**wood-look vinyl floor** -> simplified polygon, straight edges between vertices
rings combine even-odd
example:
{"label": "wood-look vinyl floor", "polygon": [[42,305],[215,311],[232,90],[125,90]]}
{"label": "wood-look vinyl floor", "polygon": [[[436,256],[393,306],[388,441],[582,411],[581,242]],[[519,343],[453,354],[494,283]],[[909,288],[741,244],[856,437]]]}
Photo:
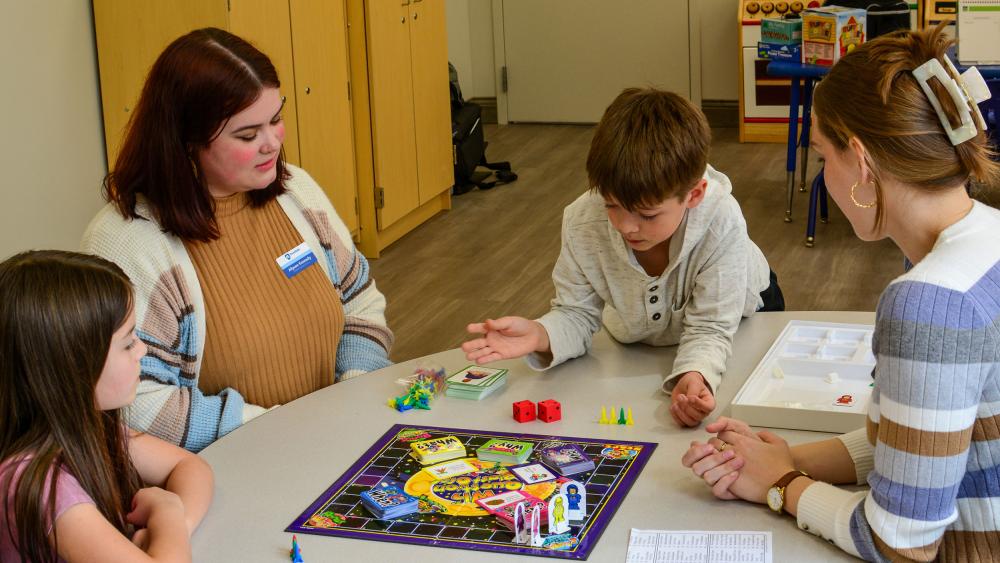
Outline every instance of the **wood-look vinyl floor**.
{"label": "wood-look vinyl floor", "polygon": [[[437,215],[385,250],[380,258],[371,262],[372,276],[388,300],[387,320],[396,337],[391,357],[398,362],[455,347],[466,339],[466,323],[509,314],[534,318],[547,311],[553,291],[550,275],[560,247],[560,227],[563,208],[587,189],[584,166],[593,126],[521,124],[486,128],[489,160],[510,160],[520,179],[487,191],[475,190],[453,198],[453,210]],[[734,193],[745,215],[750,236],[762,250],[779,278],[788,310],[874,310],[880,293],[890,280],[902,273],[903,255],[889,240],[866,244],[855,237],[849,224],[831,200],[829,224],[818,224],[815,248],[804,247],[808,192],[795,192],[793,223],[785,223],[785,145],[772,144],[739,144],[737,129],[715,129],[710,163],[733,181]],[[810,177],[819,169],[814,156],[810,165]]]}

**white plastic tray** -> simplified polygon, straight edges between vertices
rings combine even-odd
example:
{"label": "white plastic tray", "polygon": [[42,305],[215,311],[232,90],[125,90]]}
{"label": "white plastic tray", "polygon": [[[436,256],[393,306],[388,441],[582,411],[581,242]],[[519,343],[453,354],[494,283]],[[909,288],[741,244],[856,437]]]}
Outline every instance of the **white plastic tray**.
{"label": "white plastic tray", "polygon": [[[871,394],[872,372],[875,362],[871,349],[873,325],[790,321],[732,401],[731,416],[755,426],[847,433],[864,426]],[[850,396],[851,401],[842,400],[845,395]]]}

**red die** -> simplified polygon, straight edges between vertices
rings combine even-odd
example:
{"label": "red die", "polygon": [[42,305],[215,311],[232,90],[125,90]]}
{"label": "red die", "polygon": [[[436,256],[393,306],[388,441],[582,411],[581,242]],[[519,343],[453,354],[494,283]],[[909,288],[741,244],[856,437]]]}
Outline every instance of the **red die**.
{"label": "red die", "polygon": [[536,419],[535,404],[531,401],[527,400],[523,400],[518,402],[513,403],[513,418],[520,423],[531,421]]}
{"label": "red die", "polygon": [[547,423],[561,420],[561,404],[555,400],[549,399],[538,403],[538,419]]}

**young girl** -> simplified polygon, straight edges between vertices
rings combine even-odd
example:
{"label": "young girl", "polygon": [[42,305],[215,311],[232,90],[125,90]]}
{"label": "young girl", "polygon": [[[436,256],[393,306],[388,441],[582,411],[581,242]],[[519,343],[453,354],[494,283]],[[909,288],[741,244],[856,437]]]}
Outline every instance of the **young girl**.
{"label": "young girl", "polygon": [[[721,498],[767,503],[773,511],[794,515],[800,528],[829,540],[850,554],[872,561],[995,561],[1000,540],[1000,233],[1000,211],[970,199],[966,186],[972,178],[988,184],[998,178],[976,102],[988,96],[985,83],[973,72],[958,76],[945,57],[950,42],[940,28],[881,37],[843,57],[815,90],[813,146],[824,157],[827,188],[861,240],[892,239],[913,266],[885,289],[877,307],[873,347],[877,362],[866,428],[831,439],[793,447],[767,430],[756,434],[743,422],[722,418],[705,428],[718,436],[694,442],[681,460]],[[833,485],[865,483],[870,490],[853,492]]]}
{"label": "young girl", "polygon": [[132,402],[139,380],[140,362],[147,348],[136,336],[131,282],[118,266],[99,258],[71,252],[35,251],[19,254],[0,264],[0,411],[4,416],[0,431],[0,495],[4,508],[0,524],[0,561],[191,561],[189,535],[203,518],[211,499],[213,483],[211,468],[197,456],[148,435],[131,432],[122,424],[121,409]]}

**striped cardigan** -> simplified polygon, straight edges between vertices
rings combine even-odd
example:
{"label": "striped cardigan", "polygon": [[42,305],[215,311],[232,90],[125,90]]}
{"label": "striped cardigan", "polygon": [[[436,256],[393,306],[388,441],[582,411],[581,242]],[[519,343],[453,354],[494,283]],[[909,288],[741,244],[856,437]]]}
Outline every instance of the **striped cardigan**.
{"label": "striped cardigan", "polygon": [[868,482],[870,490],[852,493],[821,482],[807,487],[799,502],[798,526],[832,541],[851,554],[873,561],[903,560],[988,561],[1000,558],[1000,279],[1000,212],[976,202],[968,215],[942,232],[930,254],[887,287],[879,301],[873,347],[877,360],[867,428],[840,437],[855,461],[858,483]]}
{"label": "striped cardigan", "polygon": [[[206,333],[205,304],[196,271],[181,239],[163,232],[144,200],[140,198],[135,211],[145,219],[131,220],[123,218],[111,203],[104,207],[92,221],[84,235],[81,249],[116,262],[128,275],[135,286],[137,333],[150,349],[141,362],[141,379],[136,400],[126,413],[129,425],[196,452],[266,410],[262,407],[246,403],[237,390],[229,388],[216,395],[204,395],[197,386]],[[390,365],[388,353],[393,337],[384,318],[385,300],[369,276],[369,264],[354,246],[348,230],[317,183],[302,169],[287,165],[291,178],[284,183],[288,191],[276,199],[311,250],[342,298],[346,323],[337,350],[335,379],[340,381]]]}

